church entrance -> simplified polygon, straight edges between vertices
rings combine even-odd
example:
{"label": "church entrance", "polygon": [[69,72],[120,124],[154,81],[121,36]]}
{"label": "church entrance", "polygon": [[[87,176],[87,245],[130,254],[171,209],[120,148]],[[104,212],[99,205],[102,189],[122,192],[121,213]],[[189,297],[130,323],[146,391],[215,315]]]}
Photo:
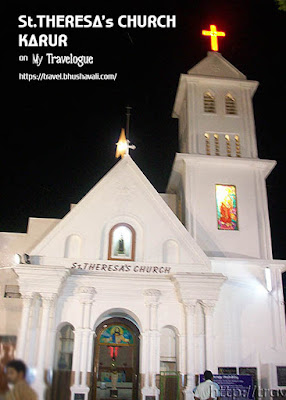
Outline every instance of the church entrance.
{"label": "church entrance", "polygon": [[91,400],[113,399],[122,400],[138,400],[138,394],[139,358],[139,330],[132,322],[124,318],[110,318],[99,325],[96,330],[96,335],[94,359],[94,369],[93,380],[91,390]]}

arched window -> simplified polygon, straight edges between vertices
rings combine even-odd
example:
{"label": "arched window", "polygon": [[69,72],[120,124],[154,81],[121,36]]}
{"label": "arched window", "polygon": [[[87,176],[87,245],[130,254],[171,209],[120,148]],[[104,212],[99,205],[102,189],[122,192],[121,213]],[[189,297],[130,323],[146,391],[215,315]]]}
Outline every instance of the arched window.
{"label": "arched window", "polygon": [[112,227],[109,233],[108,260],[125,260],[134,261],[135,257],[135,251],[136,235],[135,231],[132,226],[126,223],[119,223]]}
{"label": "arched window", "polygon": [[175,331],[173,327],[169,327],[165,326],[167,327],[162,328],[160,332],[161,333],[160,338],[160,371],[177,371],[178,366],[177,363],[177,336]]}
{"label": "arched window", "polygon": [[236,115],[237,114],[237,110],[236,101],[234,97],[230,94],[227,94],[225,98],[225,104],[226,114]]}
{"label": "arched window", "polygon": [[227,156],[230,157],[231,157],[231,150],[230,137],[229,135],[225,135],[226,144]]}
{"label": "arched window", "polygon": [[74,338],[73,325],[67,323],[58,330],[56,337],[54,366],[52,383],[51,394],[51,398],[56,399],[66,400],[70,399],[70,390],[72,374],[72,363],[74,343]]}
{"label": "arched window", "polygon": [[218,134],[214,134],[215,148],[215,155],[219,156],[220,155],[219,140],[219,136]]}
{"label": "arched window", "polygon": [[61,370],[66,370],[70,371],[72,368],[73,344],[74,346],[74,336],[73,327],[69,324],[65,324],[60,330],[58,336],[58,340],[57,347],[58,353],[56,369]]}
{"label": "arched window", "polygon": [[215,98],[210,92],[206,92],[205,94],[204,92],[204,112],[210,113],[214,113],[216,112],[215,105]]}
{"label": "arched window", "polygon": [[237,157],[241,157],[240,146],[240,140],[239,135],[235,135],[235,141],[236,151],[236,155]]}

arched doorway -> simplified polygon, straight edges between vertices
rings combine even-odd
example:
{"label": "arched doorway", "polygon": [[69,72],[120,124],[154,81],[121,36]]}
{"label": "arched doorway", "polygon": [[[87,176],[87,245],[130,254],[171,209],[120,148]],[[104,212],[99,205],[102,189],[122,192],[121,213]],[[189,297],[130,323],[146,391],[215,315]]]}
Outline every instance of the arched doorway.
{"label": "arched doorway", "polygon": [[139,370],[139,337],[140,333],[135,324],[126,318],[120,317],[114,317],[104,320],[96,329],[96,336],[94,352],[94,357],[93,380],[91,390],[91,400],[98,400],[114,398],[130,400],[138,400],[138,384]]}

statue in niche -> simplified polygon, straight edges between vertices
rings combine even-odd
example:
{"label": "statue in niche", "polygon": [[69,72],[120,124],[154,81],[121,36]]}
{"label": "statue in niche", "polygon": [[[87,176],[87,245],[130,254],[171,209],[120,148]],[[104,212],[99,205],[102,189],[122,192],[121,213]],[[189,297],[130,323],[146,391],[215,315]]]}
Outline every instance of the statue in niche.
{"label": "statue in niche", "polygon": [[125,246],[123,236],[121,233],[121,238],[119,239],[118,244],[117,253],[120,254],[125,254]]}

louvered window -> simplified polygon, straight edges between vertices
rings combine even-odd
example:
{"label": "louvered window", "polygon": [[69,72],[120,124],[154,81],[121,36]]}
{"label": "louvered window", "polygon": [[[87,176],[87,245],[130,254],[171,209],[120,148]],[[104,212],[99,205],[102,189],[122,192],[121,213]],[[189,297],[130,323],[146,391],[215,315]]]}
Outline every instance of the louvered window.
{"label": "louvered window", "polygon": [[210,92],[206,92],[204,95],[204,112],[210,113],[214,113],[216,112],[215,105],[215,98]]}
{"label": "louvered window", "polygon": [[234,97],[230,94],[227,94],[225,98],[225,102],[226,114],[236,115],[237,114],[237,110],[236,101]]}

